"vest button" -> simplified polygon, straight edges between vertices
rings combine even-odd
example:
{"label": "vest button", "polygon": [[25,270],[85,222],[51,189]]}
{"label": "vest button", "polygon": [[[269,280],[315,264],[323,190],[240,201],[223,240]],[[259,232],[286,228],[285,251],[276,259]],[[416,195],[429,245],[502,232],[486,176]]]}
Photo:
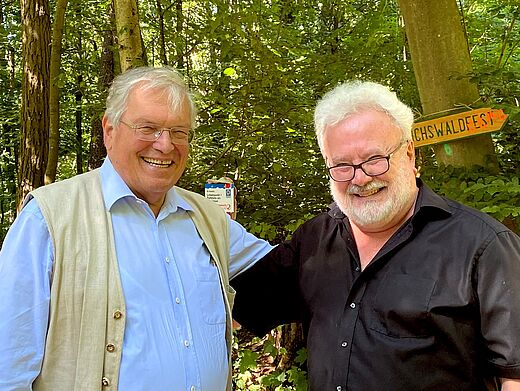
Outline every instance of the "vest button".
{"label": "vest button", "polygon": [[102,380],[102,385],[105,386],[109,386],[110,384],[110,382],[108,378],[107,377],[103,377]]}
{"label": "vest button", "polygon": [[113,317],[116,319],[118,319],[122,318],[123,315],[121,311],[117,310],[113,313]]}
{"label": "vest button", "polygon": [[106,346],[106,350],[109,352],[114,352],[115,350],[115,345],[110,343],[111,344],[107,344]]}

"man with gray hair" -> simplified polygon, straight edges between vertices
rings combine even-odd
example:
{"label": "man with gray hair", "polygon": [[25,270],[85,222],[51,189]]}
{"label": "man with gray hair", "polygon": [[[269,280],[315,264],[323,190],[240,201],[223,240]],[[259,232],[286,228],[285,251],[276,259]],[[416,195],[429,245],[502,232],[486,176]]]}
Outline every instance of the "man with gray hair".
{"label": "man with gray hair", "polygon": [[290,240],[278,246],[259,262],[231,282],[237,293],[233,315],[240,324],[261,336],[278,324],[302,321],[307,343],[310,391],[375,390],[520,390],[520,238],[506,227],[485,214],[435,194],[416,175],[414,147],[411,138],[413,114],[388,88],[372,82],[351,82],[339,86],[324,96],[315,109],[315,125],[318,141],[330,178],[330,187],[334,202],[327,211],[300,226]]}
{"label": "man with gray hair", "polygon": [[186,166],[195,119],[195,108],[182,78],[173,69],[141,67],[127,71],[115,79],[110,89],[103,121],[104,139],[108,155],[101,168],[33,191],[7,235],[0,253],[0,390],[32,390],[67,391],[118,390],[220,391],[231,390],[231,310],[234,294],[228,279],[239,273],[268,252],[271,246],[249,234],[216,204],[199,195],[175,186]]}

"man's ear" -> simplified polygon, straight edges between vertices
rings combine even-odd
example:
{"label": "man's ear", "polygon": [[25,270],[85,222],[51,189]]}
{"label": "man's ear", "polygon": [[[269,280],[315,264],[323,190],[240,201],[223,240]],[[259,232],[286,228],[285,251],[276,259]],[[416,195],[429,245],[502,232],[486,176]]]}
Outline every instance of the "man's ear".
{"label": "man's ear", "polygon": [[415,149],[413,141],[409,141],[408,144],[406,153],[409,160],[413,167],[413,169],[416,175],[418,171],[415,165]]}
{"label": "man's ear", "polygon": [[103,133],[104,144],[107,150],[110,150],[112,145],[113,136],[114,130],[115,132],[114,127],[105,114],[103,117],[102,121]]}
{"label": "man's ear", "polygon": [[407,156],[411,161],[415,162],[415,149],[414,144],[412,140],[411,140],[409,141],[408,142],[407,149],[406,154],[407,152]]}

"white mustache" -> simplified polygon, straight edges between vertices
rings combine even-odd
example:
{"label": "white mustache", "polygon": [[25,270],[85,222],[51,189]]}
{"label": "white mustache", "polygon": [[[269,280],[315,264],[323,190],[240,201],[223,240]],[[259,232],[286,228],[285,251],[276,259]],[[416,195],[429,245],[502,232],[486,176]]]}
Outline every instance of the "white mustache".
{"label": "white mustache", "polygon": [[349,185],[346,191],[347,194],[357,194],[369,192],[373,190],[376,190],[381,188],[387,186],[387,183],[383,181],[379,180],[374,180],[369,183],[363,186],[359,186],[354,184]]}

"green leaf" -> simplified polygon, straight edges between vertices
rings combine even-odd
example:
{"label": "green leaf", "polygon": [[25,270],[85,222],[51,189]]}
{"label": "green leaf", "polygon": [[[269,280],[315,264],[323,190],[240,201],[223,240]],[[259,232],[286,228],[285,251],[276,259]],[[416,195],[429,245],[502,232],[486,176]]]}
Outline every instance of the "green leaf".
{"label": "green leaf", "polygon": [[239,368],[240,372],[244,372],[249,369],[255,369],[257,366],[257,360],[259,356],[259,354],[248,349],[244,349],[242,353],[242,358],[241,356],[240,361]]}
{"label": "green leaf", "polygon": [[235,69],[231,67],[228,67],[223,71],[224,75],[229,76],[227,77],[232,77],[236,75],[237,73]]}
{"label": "green leaf", "polygon": [[307,350],[304,348],[302,348],[297,351],[297,354],[295,358],[295,362],[299,364],[303,364],[307,359]]}

